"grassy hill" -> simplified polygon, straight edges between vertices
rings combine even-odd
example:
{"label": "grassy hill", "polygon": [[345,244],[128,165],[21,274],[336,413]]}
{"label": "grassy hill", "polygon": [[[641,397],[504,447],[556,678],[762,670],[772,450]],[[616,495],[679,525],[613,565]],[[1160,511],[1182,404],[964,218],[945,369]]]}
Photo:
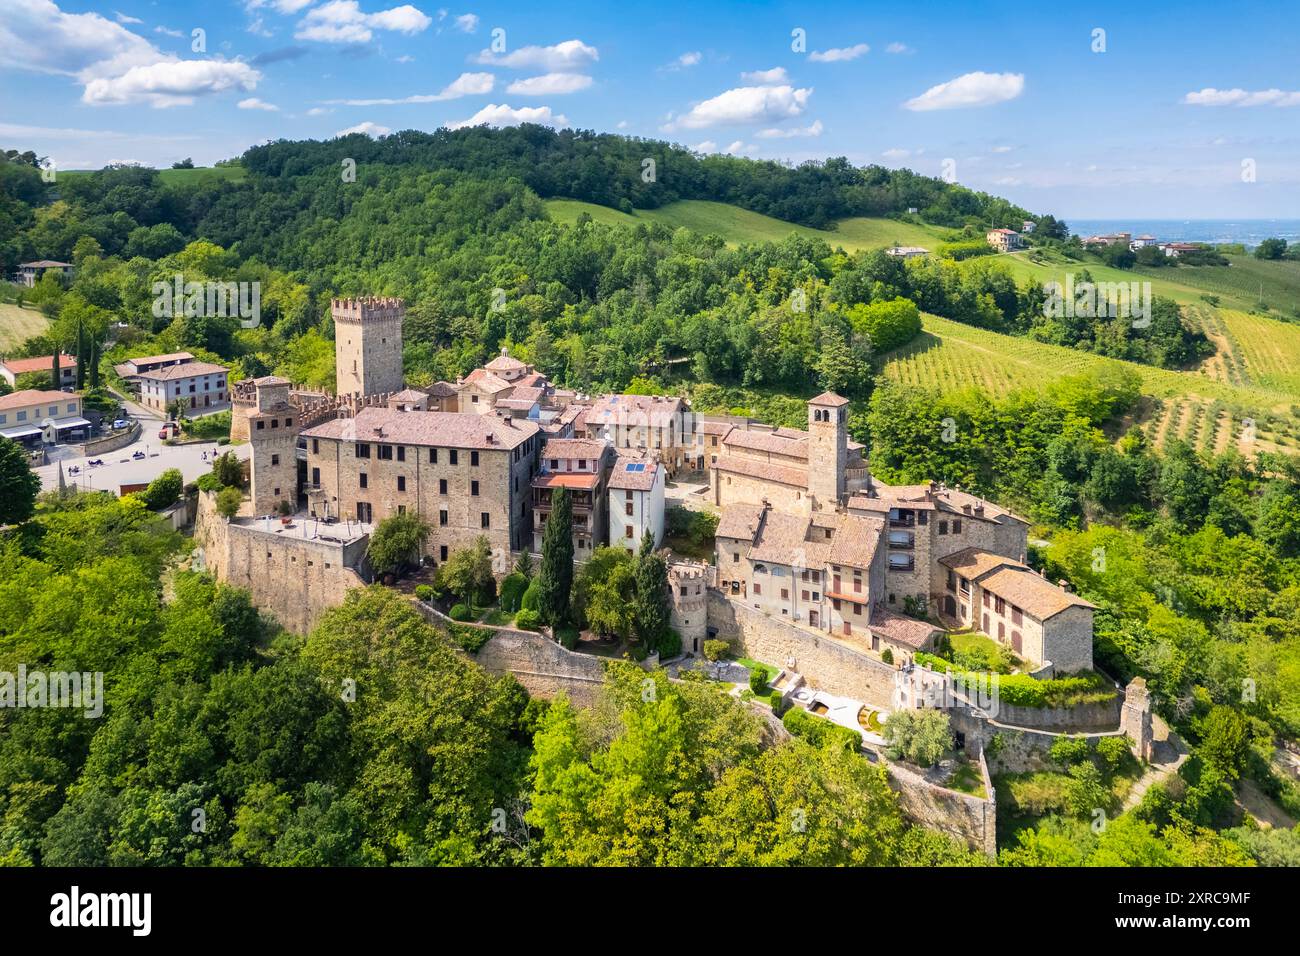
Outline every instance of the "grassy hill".
{"label": "grassy hill", "polygon": [[820,239],[851,252],[866,249],[884,248],[897,243],[903,245],[921,245],[934,250],[948,232],[940,228],[886,219],[855,217],[841,220],[835,230],[813,229],[780,220],[724,203],[698,200],[684,200],[651,210],[638,210],[633,214],[578,200],[554,199],[545,203],[552,218],[559,222],[572,223],[585,211],[594,221],[611,225],[634,225],[655,221],[671,228],[685,227],[700,233],[717,234],[731,244],[772,241],[777,243],[791,234]]}
{"label": "grassy hill", "polygon": [[15,347],[29,337],[43,333],[49,324],[45,316],[39,311],[33,308],[21,308],[14,304],[0,303],[0,355]]}
{"label": "grassy hill", "polygon": [[[951,389],[976,386],[997,394],[1012,388],[1033,386],[1067,375],[1108,367],[1125,366],[1138,374],[1145,401],[1138,420],[1158,446],[1178,436],[1208,451],[1222,451],[1235,441],[1243,451],[1274,450],[1300,451],[1300,422],[1292,410],[1300,401],[1300,388],[1286,388],[1283,380],[1261,377],[1258,382],[1231,383],[1197,371],[1174,371],[1112,359],[1077,350],[984,330],[931,315],[924,315],[922,336],[883,358],[884,375],[903,383]],[[1290,368],[1289,362],[1300,364],[1300,349],[1258,358],[1261,368]]]}

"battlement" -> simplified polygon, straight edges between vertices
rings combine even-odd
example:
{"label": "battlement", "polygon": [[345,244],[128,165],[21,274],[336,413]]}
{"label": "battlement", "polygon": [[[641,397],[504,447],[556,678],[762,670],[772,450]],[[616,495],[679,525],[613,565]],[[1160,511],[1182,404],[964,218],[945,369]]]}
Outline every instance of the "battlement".
{"label": "battlement", "polygon": [[356,323],[391,322],[401,322],[406,314],[404,300],[393,297],[359,297],[357,298],[337,298],[331,300],[331,313],[335,322]]}

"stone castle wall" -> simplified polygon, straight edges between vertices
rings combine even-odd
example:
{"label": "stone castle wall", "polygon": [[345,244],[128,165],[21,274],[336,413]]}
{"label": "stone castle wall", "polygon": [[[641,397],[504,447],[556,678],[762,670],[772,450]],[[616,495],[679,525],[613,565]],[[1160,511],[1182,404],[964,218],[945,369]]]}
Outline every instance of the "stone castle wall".
{"label": "stone castle wall", "polygon": [[219,582],[249,590],[253,604],[274,617],[284,628],[299,634],[308,634],[326,610],[341,605],[349,588],[366,586],[357,569],[364,569],[367,538],[343,544],[268,533],[248,523],[229,523],[215,511],[215,494],[200,491],[194,538],[203,550],[203,563]]}
{"label": "stone castle wall", "polygon": [[929,828],[943,832],[992,857],[996,855],[996,801],[988,768],[982,756],[977,756],[986,793],[985,798],[955,791],[930,782],[914,770],[892,762],[886,762],[885,767],[890,785],[898,793],[900,809],[908,818]]}
{"label": "stone castle wall", "polygon": [[815,633],[731,601],[720,592],[711,588],[708,592],[708,619],[710,631],[716,631],[717,638],[728,642],[747,656],[764,662],[784,666],[791,657],[794,661],[793,669],[802,675],[809,684],[832,693],[856,698],[879,706],[888,707],[894,692],[896,668],[863,651],[857,650],[827,634]]}

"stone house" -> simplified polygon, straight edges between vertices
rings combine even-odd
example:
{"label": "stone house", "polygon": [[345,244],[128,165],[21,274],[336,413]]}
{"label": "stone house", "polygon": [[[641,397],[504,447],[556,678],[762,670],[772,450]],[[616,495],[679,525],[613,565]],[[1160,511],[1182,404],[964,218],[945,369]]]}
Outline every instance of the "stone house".
{"label": "stone house", "polygon": [[545,529],[553,508],[553,498],[556,488],[568,489],[571,507],[574,559],[583,560],[590,558],[593,550],[605,543],[608,514],[606,496],[610,472],[616,455],[612,447],[604,441],[584,438],[548,439],[542,447],[539,469],[531,482],[531,505],[534,517],[529,545],[534,552],[540,552]]}
{"label": "stone house", "polygon": [[594,402],[582,420],[582,428],[588,438],[607,438],[617,450],[647,455],[663,463],[670,477],[685,465],[686,453],[683,442],[687,412],[682,400],[676,397],[637,395],[606,395]]}
{"label": "stone house", "polygon": [[331,419],[304,430],[309,512],[316,517],[346,517],[370,524],[394,514],[412,512],[423,517],[432,529],[424,553],[444,562],[452,550],[469,545],[482,534],[492,548],[507,552],[525,549],[531,542],[530,487],[543,441],[537,424],[495,416],[401,410],[365,406],[352,418]]}
{"label": "stone house", "polygon": [[665,488],[664,466],[652,458],[637,458],[621,455],[614,462],[608,481],[608,543],[610,547],[621,547],[633,554],[639,549],[644,535],[649,532],[657,549],[664,536]]}
{"label": "stone house", "polygon": [[1054,585],[1021,562],[976,548],[967,548],[939,560],[946,572],[942,615],[960,626],[973,628],[1011,648],[1019,656],[1037,665],[1051,664],[1055,673],[1068,673],[1092,668],[1093,605],[1062,586]]}

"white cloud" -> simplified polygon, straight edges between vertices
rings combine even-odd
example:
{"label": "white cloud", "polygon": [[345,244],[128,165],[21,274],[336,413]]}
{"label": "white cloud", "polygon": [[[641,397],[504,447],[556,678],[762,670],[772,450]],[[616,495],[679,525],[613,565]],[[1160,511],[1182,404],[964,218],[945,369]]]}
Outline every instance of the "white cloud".
{"label": "white cloud", "polygon": [[743,141],[738,140],[733,142],[726,148],[725,152],[730,155],[751,155],[757,152],[757,146],[744,143]]}
{"label": "white cloud", "polygon": [[885,49],[885,52],[889,54],[902,54],[914,52],[912,48],[901,42],[890,42]]}
{"label": "white cloud", "polygon": [[494,86],[495,79],[493,74],[484,72],[464,73],[437,94],[420,94],[397,98],[349,99],[325,101],[329,104],[355,106],[369,106],[414,104],[453,100],[466,96],[490,93]]}
{"label": "white cloud", "polygon": [[553,114],[550,106],[513,108],[505,104],[489,104],[468,119],[447,124],[452,129],[486,124],[494,126],[508,126],[529,123],[561,127],[569,125],[567,118],[560,114]]}
{"label": "white cloud", "polygon": [[811,62],[840,62],[853,60],[869,52],[869,46],[865,43],[859,43],[849,47],[828,49],[824,51],[813,51],[807,56]]}
{"label": "white cloud", "polygon": [[889,160],[902,160],[908,158],[911,154],[910,150],[902,148],[891,148],[882,152],[882,157]]}
{"label": "white cloud", "polygon": [[629,127],[629,122],[625,120],[620,120],[617,124],[617,129],[625,129]]}
{"label": "white cloud", "polygon": [[279,112],[279,107],[255,97],[251,97],[242,100],[237,103],[237,108],[244,110],[259,110],[271,112]]}
{"label": "white cloud", "polygon": [[142,24],[143,21],[137,18],[124,14],[119,11],[115,11],[115,17],[118,22],[124,24]]}
{"label": "white cloud", "polygon": [[368,121],[356,125],[340,131],[335,134],[336,138],[358,133],[364,134],[371,137],[378,137],[386,135],[391,132],[390,128]]}
{"label": "white cloud", "polygon": [[465,33],[470,34],[476,32],[480,21],[478,16],[471,13],[459,15],[455,19],[455,24],[458,29]]}
{"label": "white cloud", "polygon": [[1198,92],[1188,92],[1182,100],[1183,104],[1214,107],[1221,106],[1250,107],[1266,105],[1281,107],[1300,106],[1300,91],[1285,91],[1274,88],[1257,91],[1249,91],[1238,88],[1223,90],[1212,88],[1205,88]]}
{"label": "white cloud", "polygon": [[716,126],[752,123],[773,123],[802,114],[813,88],[795,89],[789,85],[740,87],[732,89],[695,105],[691,110],[671,123],[668,129],[695,129]]}
{"label": "white cloud", "polygon": [[[282,14],[289,15],[295,14],[311,4],[315,0],[273,0],[272,5],[276,11]],[[264,4],[258,3],[257,6],[261,6]]]}
{"label": "white cloud", "polygon": [[1024,88],[1024,75],[1016,73],[989,73],[978,71],[968,73],[932,87],[920,95],[905,102],[904,108],[915,111],[924,111],[959,108],[981,107],[1011,100],[1020,96]]}
{"label": "white cloud", "polygon": [[415,61],[413,56],[407,55],[402,55],[404,56],[397,57],[395,61],[400,64],[404,64]]}
{"label": "white cloud", "polygon": [[784,67],[777,67],[769,70],[754,71],[741,73],[742,80],[757,85],[767,86],[784,84],[789,82],[789,77]]}
{"label": "white cloud", "polygon": [[427,29],[434,21],[415,7],[408,4],[370,14],[364,13],[356,0],[331,0],[326,4],[310,9],[297,27],[295,34],[297,39],[339,43],[365,43],[371,40],[374,30],[386,30],[410,35]]}
{"label": "white cloud", "polygon": [[496,54],[486,48],[474,57],[474,62],[485,65],[495,65],[521,69],[532,68],[545,69],[552,72],[576,72],[599,60],[598,49],[575,38],[550,46],[526,46],[504,54]]}
{"label": "white cloud", "polygon": [[717,146],[716,142],[709,140],[705,140],[690,148],[694,151],[700,153],[713,153],[717,151]]}
{"label": "white cloud", "polygon": [[253,91],[262,75],[243,62],[216,60],[165,60],[150,65],[133,67],[120,76],[91,79],[86,85],[81,99],[90,105],[117,105],[144,103],[160,108],[192,104],[196,96],[234,89]]}
{"label": "white cloud", "polygon": [[169,28],[159,25],[161,26],[156,26],[154,32],[163,35],[175,38],[180,38],[185,35],[182,31]]}
{"label": "white cloud", "polygon": [[314,107],[306,111],[306,115],[313,117],[322,115],[326,115],[335,112],[331,109],[327,109],[322,107]]}
{"label": "white cloud", "polygon": [[510,84],[507,89],[508,93],[531,96],[568,94],[580,91],[592,86],[592,77],[583,74],[563,73],[550,73],[542,75],[518,80]]}
{"label": "white cloud", "polygon": [[997,153],[1006,153],[1012,151],[1014,147],[1007,145],[996,145],[992,147],[992,152]]}
{"label": "white cloud", "polygon": [[824,128],[821,120],[816,120],[807,127],[797,127],[786,129],[771,128],[762,130],[756,134],[759,138],[772,139],[781,138],[814,137],[820,136]]}
{"label": "white cloud", "polygon": [[692,67],[699,64],[702,60],[702,53],[698,51],[690,51],[682,54],[669,64],[661,69],[668,72],[673,72]]}

